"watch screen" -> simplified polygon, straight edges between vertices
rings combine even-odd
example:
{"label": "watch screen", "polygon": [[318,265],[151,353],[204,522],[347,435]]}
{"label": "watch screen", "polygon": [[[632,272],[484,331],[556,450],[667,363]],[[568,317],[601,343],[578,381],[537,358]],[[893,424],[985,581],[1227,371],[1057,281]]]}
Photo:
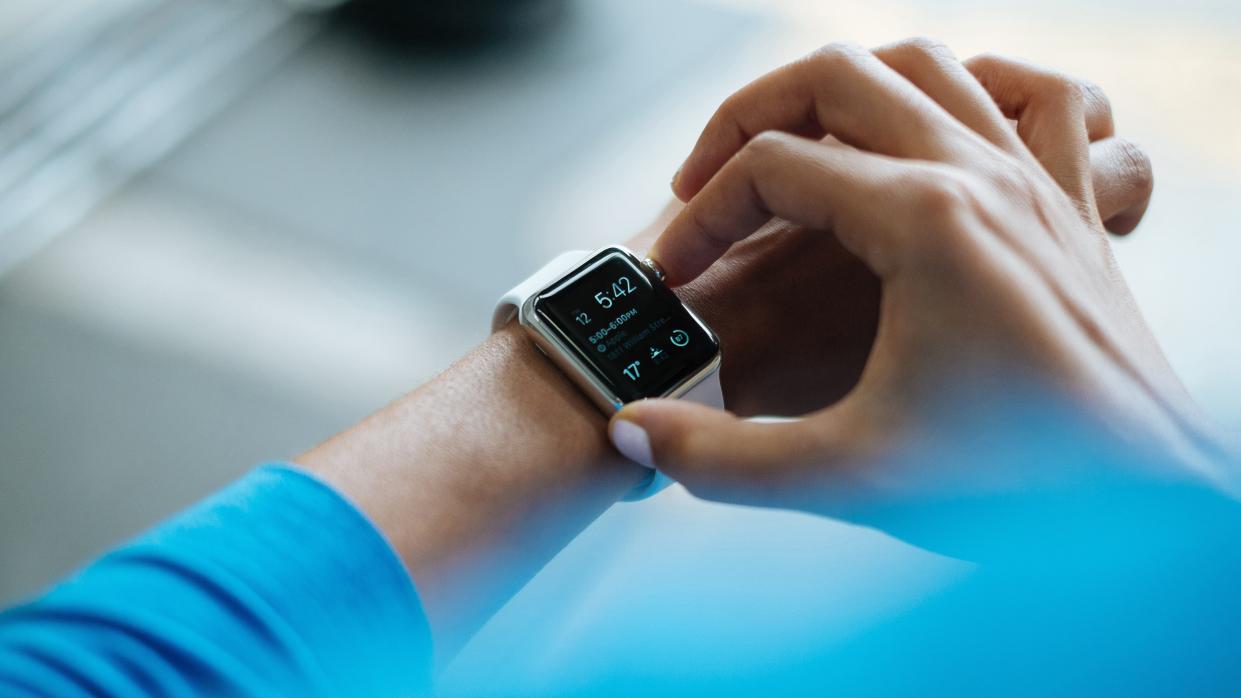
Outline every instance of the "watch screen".
{"label": "watch screen", "polygon": [[718,352],[718,343],[686,309],[676,295],[664,285],[652,282],[646,273],[629,255],[617,250],[607,250],[583,265],[581,270],[540,294],[534,301],[533,311],[557,332],[582,360],[592,367],[597,376],[624,402],[663,395],[706,365]]}

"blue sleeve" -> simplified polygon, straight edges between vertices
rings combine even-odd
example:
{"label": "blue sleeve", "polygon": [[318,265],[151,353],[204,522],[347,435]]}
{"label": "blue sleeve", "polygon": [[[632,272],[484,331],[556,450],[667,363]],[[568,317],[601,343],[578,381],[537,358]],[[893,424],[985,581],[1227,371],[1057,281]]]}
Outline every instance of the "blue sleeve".
{"label": "blue sleeve", "polygon": [[430,677],[430,635],[425,616],[407,571],[377,529],[334,489],[292,466],[274,464],[259,468],[227,488],[130,543],[106,555],[35,600],[0,614],[0,695],[351,695],[411,695],[423,692]]}

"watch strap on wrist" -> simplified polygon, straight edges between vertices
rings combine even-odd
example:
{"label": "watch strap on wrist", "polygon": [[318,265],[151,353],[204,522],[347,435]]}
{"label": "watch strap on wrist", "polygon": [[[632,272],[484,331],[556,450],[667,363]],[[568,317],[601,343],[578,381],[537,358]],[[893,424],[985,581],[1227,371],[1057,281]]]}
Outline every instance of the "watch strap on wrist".
{"label": "watch strap on wrist", "polygon": [[717,369],[679,398],[692,402],[717,409],[724,409],[724,402],[721,384],[719,378],[719,372]]}
{"label": "watch strap on wrist", "polygon": [[493,315],[491,328],[493,332],[502,328],[516,316],[521,306],[529,297],[542,289],[588,256],[591,252],[583,250],[574,250],[560,254],[544,265],[537,271],[505,294],[498,302]]}
{"label": "watch strap on wrist", "polygon": [[[724,404],[721,384],[718,369],[705,377],[696,385],[679,398],[717,409],[724,409]],[[675,481],[660,471],[652,470],[645,479],[622,496],[621,501],[630,502],[639,501],[650,497],[666,488]]]}

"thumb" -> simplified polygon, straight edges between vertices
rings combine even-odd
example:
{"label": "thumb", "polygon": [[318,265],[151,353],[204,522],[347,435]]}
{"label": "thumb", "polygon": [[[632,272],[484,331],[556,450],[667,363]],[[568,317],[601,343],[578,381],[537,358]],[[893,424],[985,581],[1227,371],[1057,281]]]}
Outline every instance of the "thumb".
{"label": "thumb", "polygon": [[729,413],[680,400],[645,400],[629,404],[613,417],[608,434],[618,451],[630,459],[656,469],[677,480],[697,496],[715,500],[734,501],[783,503],[781,494],[804,485],[806,480],[828,477],[849,450],[840,415],[833,408],[798,420],[741,419]]}

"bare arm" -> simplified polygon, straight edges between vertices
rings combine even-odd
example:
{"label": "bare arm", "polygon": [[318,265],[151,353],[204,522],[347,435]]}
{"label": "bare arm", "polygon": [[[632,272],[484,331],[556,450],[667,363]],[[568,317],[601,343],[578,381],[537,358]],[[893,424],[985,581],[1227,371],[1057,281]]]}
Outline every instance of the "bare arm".
{"label": "bare arm", "polygon": [[298,461],[330,482],[366,511],[395,547],[416,581],[441,651],[452,651],[569,540],[644,477],[645,469],[619,458],[607,444],[604,419],[513,325],[494,335],[436,379],[301,457]]}

